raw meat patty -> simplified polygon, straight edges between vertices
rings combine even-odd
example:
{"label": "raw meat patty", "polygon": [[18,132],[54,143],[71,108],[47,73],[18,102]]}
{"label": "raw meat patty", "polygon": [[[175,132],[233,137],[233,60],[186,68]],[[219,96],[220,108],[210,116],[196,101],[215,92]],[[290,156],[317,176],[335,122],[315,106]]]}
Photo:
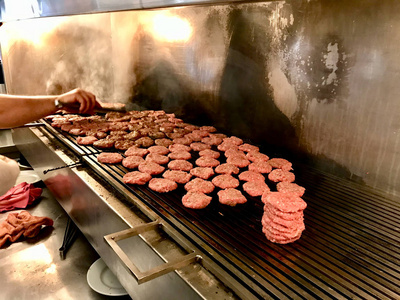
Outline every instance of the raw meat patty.
{"label": "raw meat patty", "polygon": [[225,156],[226,157],[239,156],[244,158],[247,159],[246,154],[242,151],[235,148],[231,148],[227,150],[226,150],[224,154]]}
{"label": "raw meat patty", "polygon": [[295,181],[295,176],[292,172],[281,170],[283,169],[273,169],[268,175],[269,180],[273,181],[274,182],[290,182],[288,183]]}
{"label": "raw meat patty", "polygon": [[157,175],[162,173],[165,169],[165,167],[153,162],[149,162],[145,161],[138,166],[138,170],[144,173],[147,173],[151,175]]}
{"label": "raw meat patty", "polygon": [[111,164],[117,164],[122,162],[123,158],[123,157],[121,154],[112,152],[103,152],[98,155],[97,159],[100,163]]}
{"label": "raw meat patty", "polygon": [[206,137],[202,138],[201,142],[205,144],[211,145],[215,145],[216,146],[221,144],[223,140],[221,140],[223,139],[213,135],[208,136],[210,137]]}
{"label": "raw meat patty", "polygon": [[164,193],[169,192],[175,190],[178,186],[176,182],[172,180],[163,178],[154,178],[150,180],[149,184],[149,188],[155,191],[160,193]]}
{"label": "raw meat patty", "polygon": [[287,212],[292,213],[304,210],[307,206],[306,202],[302,199],[294,194],[278,192],[271,192],[267,193],[264,193],[262,197],[262,201],[266,206],[269,205],[278,210],[283,212]]}
{"label": "raw meat patty", "polygon": [[93,145],[95,147],[101,149],[109,149],[113,147],[115,143],[115,141],[114,140],[106,139],[101,139],[99,140],[94,142]]}
{"label": "raw meat patty", "polygon": [[164,146],[160,146],[157,145],[153,146],[152,146],[148,148],[149,152],[151,153],[155,153],[161,155],[166,155],[170,152],[168,148]]}
{"label": "raw meat patty", "polygon": [[95,141],[99,141],[98,140],[95,136],[88,136],[84,137],[77,137],[77,140],[76,140],[79,145],[92,145]]}
{"label": "raw meat patty", "polygon": [[206,149],[199,152],[200,157],[201,156],[208,157],[212,158],[217,159],[220,157],[220,153],[216,151],[210,149]]}
{"label": "raw meat patty", "polygon": [[191,151],[191,148],[189,146],[181,144],[172,144],[174,145],[170,145],[168,149],[172,152],[179,151],[187,151],[187,152]]}
{"label": "raw meat patty", "polygon": [[249,194],[249,195],[254,197],[258,196],[262,196],[265,192],[271,191],[270,190],[268,186],[265,182],[261,181],[248,181],[250,182],[245,182],[243,185],[243,190]]}
{"label": "raw meat patty", "polygon": [[232,143],[238,146],[242,144],[243,144],[243,140],[235,136],[231,136],[231,137],[224,138],[223,141],[224,142]]}
{"label": "raw meat patty", "polygon": [[190,172],[191,175],[198,177],[202,179],[207,180],[212,176],[214,175],[214,172],[213,168],[209,167],[196,167],[190,170]]}
{"label": "raw meat patty", "polygon": [[190,144],[190,146],[194,151],[198,151],[198,152],[206,149],[210,149],[211,147],[211,145],[206,144],[199,142],[194,142]]}
{"label": "raw meat patty", "polygon": [[292,238],[288,238],[285,236],[283,236],[271,233],[270,233],[264,226],[262,230],[268,240],[274,243],[285,244],[293,242],[297,240],[301,237],[301,232],[299,235]]}
{"label": "raw meat patty", "polygon": [[118,140],[116,141],[115,142],[114,147],[119,150],[121,150],[125,151],[131,147],[131,146],[135,145],[135,142],[131,140]]}
{"label": "raw meat patty", "polygon": [[139,147],[147,148],[153,145],[154,144],[154,140],[149,137],[142,137],[135,141],[135,145]]}
{"label": "raw meat patty", "polygon": [[265,182],[265,177],[260,173],[252,171],[245,171],[239,174],[239,179],[243,181],[258,181]]}
{"label": "raw meat patty", "polygon": [[124,152],[125,156],[139,156],[143,157],[149,153],[149,149],[139,148],[135,146],[133,146],[129,148]]}
{"label": "raw meat patty", "polygon": [[201,125],[200,130],[203,130],[209,132],[216,132],[217,130],[215,127],[211,126],[202,126]]}
{"label": "raw meat patty", "polygon": [[284,182],[280,182],[277,184],[277,188],[278,192],[282,192],[284,193],[288,192],[289,193],[293,193],[300,197],[302,197],[305,191],[305,188],[294,183]]}
{"label": "raw meat patty", "polygon": [[249,160],[253,162],[262,161],[268,161],[270,157],[265,154],[261,153],[257,151],[251,151],[246,154],[246,156]]}
{"label": "raw meat patty", "polygon": [[168,147],[173,144],[173,141],[169,139],[165,138],[160,138],[162,139],[157,139],[155,140],[155,144],[161,146]]}
{"label": "raw meat patty", "polygon": [[221,190],[217,193],[219,198],[219,203],[231,206],[235,206],[238,204],[242,204],[247,202],[247,200],[245,196],[238,190],[233,188],[228,189]]}
{"label": "raw meat patty", "polygon": [[192,175],[184,171],[174,170],[166,170],[162,175],[164,178],[172,180],[180,184],[186,184],[191,179]]}
{"label": "raw meat patty", "polygon": [[217,146],[217,149],[221,151],[227,151],[227,150],[232,148],[234,149],[238,149],[238,145],[235,144],[231,142],[223,142]]}
{"label": "raw meat patty", "polygon": [[138,167],[139,165],[145,161],[141,156],[126,156],[122,161],[122,165],[127,168],[130,169],[134,169]]}
{"label": "raw meat patty", "polygon": [[259,160],[252,163],[248,166],[248,169],[251,171],[253,171],[261,173],[270,173],[272,170],[272,168],[270,164],[266,161]]}
{"label": "raw meat patty", "polygon": [[185,137],[186,137],[190,139],[194,142],[200,142],[202,138],[202,136],[194,133],[189,133],[184,136]]}
{"label": "raw meat patty", "polygon": [[238,147],[239,150],[247,152],[259,152],[259,147],[246,143],[243,144]]}
{"label": "raw meat patty", "polygon": [[150,181],[152,177],[150,174],[144,173],[138,171],[135,171],[127,173],[123,176],[123,182],[127,184],[132,184],[143,185]]}
{"label": "raw meat patty", "polygon": [[269,164],[274,168],[281,169],[285,171],[289,171],[292,170],[292,163],[291,163],[285,159],[279,158],[273,158],[269,160]]}
{"label": "raw meat patty", "polygon": [[166,156],[155,153],[149,153],[146,157],[146,159],[145,160],[149,162],[154,162],[161,165],[166,164],[169,162],[169,158]]}
{"label": "raw meat patty", "polygon": [[239,180],[233,177],[232,175],[225,174],[223,175],[219,175],[215,177],[212,179],[212,183],[216,186],[222,189],[233,188],[235,188],[239,186]]}
{"label": "raw meat patty", "polygon": [[227,163],[232,164],[240,168],[243,168],[249,165],[250,163],[250,161],[248,159],[241,156],[230,156],[232,157],[228,157],[226,161]]}
{"label": "raw meat patty", "polygon": [[211,193],[214,189],[215,187],[212,182],[204,180],[200,178],[195,178],[188,182],[184,187],[187,191],[199,192],[207,194]]}
{"label": "raw meat patty", "polygon": [[240,170],[239,169],[238,167],[232,164],[225,163],[220,165],[215,168],[215,172],[221,174],[238,174]]}
{"label": "raw meat patty", "polygon": [[186,137],[182,137],[180,138],[176,138],[172,141],[176,144],[190,145],[192,142],[192,140],[190,138]]}
{"label": "raw meat patty", "polygon": [[189,162],[185,160],[173,160],[169,162],[168,167],[169,169],[173,170],[190,171],[193,167],[192,163]]}
{"label": "raw meat patty", "polygon": [[304,221],[303,217],[295,220],[286,220],[275,215],[271,215],[267,213],[264,213],[262,219],[262,225],[283,232],[290,233],[297,230],[301,230],[301,231],[305,229]]}
{"label": "raw meat patty", "polygon": [[303,210],[302,210],[295,212],[283,212],[269,205],[265,205],[264,208],[264,213],[269,214],[269,216],[275,216],[278,218],[290,221],[296,221],[294,220],[300,221],[298,220],[303,220]]}
{"label": "raw meat patty", "polygon": [[212,199],[213,198],[203,193],[190,191],[185,195],[184,195],[182,199],[182,203],[185,207],[193,209],[203,209],[209,205]]}
{"label": "raw meat patty", "polygon": [[192,158],[191,153],[187,151],[175,151],[170,153],[169,153],[168,157],[171,159],[178,160],[188,160]]}
{"label": "raw meat patty", "polygon": [[219,161],[213,158],[203,156],[203,157],[198,158],[195,163],[196,163],[197,166],[204,167],[215,167],[219,165],[220,163]]}

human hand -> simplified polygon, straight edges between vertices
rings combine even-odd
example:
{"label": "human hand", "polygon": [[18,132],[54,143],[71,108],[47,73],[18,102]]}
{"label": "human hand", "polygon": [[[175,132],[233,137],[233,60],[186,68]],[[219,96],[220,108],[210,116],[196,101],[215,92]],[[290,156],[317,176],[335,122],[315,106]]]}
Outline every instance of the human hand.
{"label": "human hand", "polygon": [[100,102],[97,102],[95,95],[87,91],[77,88],[61,95],[57,98],[62,105],[64,109],[70,112],[78,112],[82,114],[93,114],[95,108],[101,108]]}

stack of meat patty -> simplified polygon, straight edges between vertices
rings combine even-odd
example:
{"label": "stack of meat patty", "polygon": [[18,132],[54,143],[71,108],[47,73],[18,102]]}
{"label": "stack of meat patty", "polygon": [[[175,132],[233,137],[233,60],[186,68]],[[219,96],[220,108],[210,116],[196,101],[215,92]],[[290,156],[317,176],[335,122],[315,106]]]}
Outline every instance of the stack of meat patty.
{"label": "stack of meat patty", "polygon": [[269,241],[276,243],[285,244],[293,242],[300,238],[302,233],[305,228],[304,221],[303,212],[307,205],[305,201],[296,194],[289,192],[265,192],[262,197],[262,200],[264,204],[264,211],[262,219],[263,232]]}

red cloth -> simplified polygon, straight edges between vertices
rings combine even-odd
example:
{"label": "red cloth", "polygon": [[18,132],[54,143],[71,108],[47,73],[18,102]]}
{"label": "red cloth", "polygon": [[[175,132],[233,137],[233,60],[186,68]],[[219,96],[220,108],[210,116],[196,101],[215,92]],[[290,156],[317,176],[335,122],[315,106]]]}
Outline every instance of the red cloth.
{"label": "red cloth", "polygon": [[33,184],[29,184],[25,182],[23,182],[10,189],[7,193],[0,197],[0,212],[8,211],[17,208],[25,208],[29,205],[33,203],[35,199],[36,199],[40,196],[42,192],[42,188],[34,188]]}
{"label": "red cloth", "polygon": [[41,217],[33,216],[27,211],[22,211],[18,213],[9,213],[6,220],[0,224],[0,249],[7,241],[14,242],[22,236],[29,238],[35,237],[39,233],[41,229],[42,225],[53,226],[53,219],[46,217]]}

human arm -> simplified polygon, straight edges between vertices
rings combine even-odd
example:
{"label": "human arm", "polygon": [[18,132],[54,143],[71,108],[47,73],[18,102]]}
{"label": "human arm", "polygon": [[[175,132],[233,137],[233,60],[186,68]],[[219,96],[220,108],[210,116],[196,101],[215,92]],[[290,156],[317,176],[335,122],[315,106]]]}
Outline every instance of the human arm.
{"label": "human arm", "polygon": [[102,106],[96,101],[96,97],[91,93],[78,88],[60,95],[50,96],[26,96],[4,95],[0,95],[0,129],[16,127],[39,119],[46,116],[54,113],[60,109],[55,106],[56,98],[63,105],[62,109],[73,113],[92,114],[95,108]]}

